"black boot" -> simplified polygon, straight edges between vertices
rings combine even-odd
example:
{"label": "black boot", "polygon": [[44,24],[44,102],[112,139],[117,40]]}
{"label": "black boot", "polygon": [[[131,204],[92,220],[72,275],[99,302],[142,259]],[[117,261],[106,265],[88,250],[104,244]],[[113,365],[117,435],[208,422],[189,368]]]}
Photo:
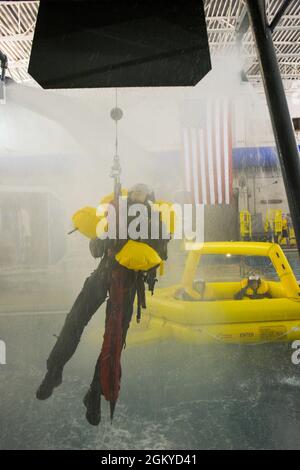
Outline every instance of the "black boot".
{"label": "black boot", "polygon": [[88,422],[92,425],[96,426],[100,424],[101,418],[101,391],[96,389],[90,388],[86,394],[83,400],[83,402],[86,408],[86,418]]}
{"label": "black boot", "polygon": [[36,393],[36,398],[40,400],[46,400],[52,395],[54,388],[59,386],[62,382],[62,369],[54,368],[55,369],[48,370],[43,380]]}

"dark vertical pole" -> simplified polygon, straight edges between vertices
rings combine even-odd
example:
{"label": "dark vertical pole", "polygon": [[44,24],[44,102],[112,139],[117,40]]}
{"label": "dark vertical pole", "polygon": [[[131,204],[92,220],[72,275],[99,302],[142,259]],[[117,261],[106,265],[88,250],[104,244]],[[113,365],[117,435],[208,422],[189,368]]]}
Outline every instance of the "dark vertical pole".
{"label": "dark vertical pole", "polygon": [[0,73],[0,80],[4,82],[5,80],[5,73],[7,68],[8,60],[6,55],[0,51],[0,64],[1,68]]}
{"label": "dark vertical pole", "polygon": [[300,160],[298,148],[281,77],[274,47],[270,28],[267,24],[266,17],[265,0],[246,0],[251,24],[254,36],[266,95],[274,133],[284,182],[291,215],[294,227],[298,250],[300,255]]}

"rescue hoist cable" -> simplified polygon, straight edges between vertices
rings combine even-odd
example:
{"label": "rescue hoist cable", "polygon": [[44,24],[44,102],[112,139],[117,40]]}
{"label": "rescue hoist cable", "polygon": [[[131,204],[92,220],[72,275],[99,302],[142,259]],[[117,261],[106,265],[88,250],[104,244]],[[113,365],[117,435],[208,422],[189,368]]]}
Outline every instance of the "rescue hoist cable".
{"label": "rescue hoist cable", "polygon": [[112,119],[115,121],[115,155],[113,160],[113,164],[111,168],[111,172],[110,176],[114,179],[114,202],[116,213],[116,232],[117,236],[115,245],[117,242],[119,231],[119,198],[121,195],[121,184],[120,180],[121,170],[120,159],[118,153],[118,122],[123,116],[123,112],[118,106],[118,90],[116,87],[115,94],[115,107],[112,109],[110,114]]}
{"label": "rescue hoist cable", "polygon": [[[120,180],[121,170],[120,159],[118,153],[118,121],[122,119],[123,115],[123,111],[118,107],[118,90],[116,87],[115,92],[115,107],[111,111],[110,116],[115,122],[115,154],[113,158],[113,163],[111,169],[110,175],[114,181],[114,199],[116,211],[118,212],[118,201],[121,194],[121,184]],[[75,228],[68,232],[68,235],[76,232],[79,228]],[[118,226],[117,228],[117,234],[118,232]],[[118,216],[117,221],[118,223]]]}
{"label": "rescue hoist cable", "polygon": [[111,172],[110,176],[114,179],[114,191],[115,203],[117,203],[117,199],[121,193],[121,185],[120,180],[121,170],[120,159],[118,153],[118,121],[122,119],[123,115],[123,111],[118,107],[118,90],[116,87],[115,94],[115,107],[112,109],[110,114],[112,119],[115,121],[115,155],[113,159],[113,164],[111,168]]}

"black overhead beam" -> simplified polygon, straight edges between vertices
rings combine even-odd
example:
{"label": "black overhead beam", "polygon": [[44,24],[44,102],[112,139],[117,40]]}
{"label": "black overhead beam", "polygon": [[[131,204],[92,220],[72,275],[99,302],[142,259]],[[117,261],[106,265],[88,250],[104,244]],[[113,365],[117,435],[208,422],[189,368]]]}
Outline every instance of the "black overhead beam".
{"label": "black overhead beam", "polygon": [[267,23],[266,17],[265,0],[246,0],[250,21],[254,36],[266,95],[279,157],[284,182],[291,215],[294,227],[298,250],[300,254],[300,158],[294,130],[290,114],[277,60],[272,38],[272,32],[270,27]]}
{"label": "black overhead beam", "polygon": [[238,40],[242,40],[242,39],[244,35],[247,31],[249,27],[250,26],[248,13],[246,5],[245,4],[240,15],[237,21],[236,28],[237,29],[235,29]]}
{"label": "black overhead beam", "polygon": [[3,81],[5,80],[5,75],[7,67],[8,61],[7,56],[3,53],[0,50],[0,65],[1,71],[0,76],[0,80]]}
{"label": "black overhead beam", "polygon": [[[235,27],[236,37],[236,46],[239,53],[240,55],[241,53],[242,45],[242,41],[244,36],[247,32],[250,26],[248,13],[246,5],[244,5],[240,15],[236,23],[236,29]],[[248,79],[246,73],[244,69],[242,69],[240,73],[241,78],[242,82],[248,82]]]}
{"label": "black overhead beam", "polygon": [[294,0],[284,0],[282,4],[278,10],[269,26],[271,31],[272,33],[280,21],[282,17],[290,5]]}
{"label": "black overhead beam", "polygon": [[[248,12],[246,4],[245,4],[237,21],[236,30],[237,38],[241,40],[244,35],[247,31],[250,25],[249,20]],[[272,33],[276,27],[289,7],[295,0],[283,0],[283,2],[281,6],[280,6],[273,19],[269,26]]]}

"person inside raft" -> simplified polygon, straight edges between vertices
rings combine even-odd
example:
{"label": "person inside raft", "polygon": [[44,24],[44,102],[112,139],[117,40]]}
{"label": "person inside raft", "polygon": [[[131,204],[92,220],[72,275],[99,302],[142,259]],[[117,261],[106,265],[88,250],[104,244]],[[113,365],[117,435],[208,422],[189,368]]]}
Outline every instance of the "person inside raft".
{"label": "person inside raft", "polygon": [[190,301],[200,301],[204,300],[204,295],[206,287],[206,285],[205,281],[201,279],[198,279],[193,282],[193,287],[192,289],[185,287],[181,287],[177,289],[174,295],[175,299],[179,300]]}
{"label": "person inside raft", "polygon": [[254,299],[271,298],[271,295],[269,291],[269,287],[268,283],[255,274],[251,274],[249,277],[241,282],[242,286],[241,290],[234,296],[235,300],[241,300],[245,298]]}
{"label": "person inside raft", "polygon": [[[245,298],[254,299],[270,298],[272,297],[269,291],[269,286],[267,282],[262,279],[258,275],[254,274],[250,274],[248,278],[241,281],[242,288],[235,294],[234,299],[237,300],[241,300]],[[193,289],[186,288],[180,287],[175,293],[174,297],[179,300],[190,301],[203,301],[206,288],[206,284],[204,280],[198,278],[193,284]]]}
{"label": "person inside raft", "polygon": [[[117,270],[123,269],[127,284],[133,289],[133,296],[130,291],[127,296],[132,300],[129,309],[129,316],[124,333],[124,342],[131,318],[135,293],[137,294],[139,308],[139,286],[134,285],[130,280],[140,279],[149,286],[149,290],[153,291],[156,280],[156,269],[167,257],[167,244],[169,240],[161,237],[152,241],[149,234],[149,239],[141,239],[137,241],[127,240],[114,240],[95,238],[90,241],[90,250],[93,257],[101,259],[99,266],[86,280],[81,291],[67,316],[63,327],[47,360],[47,372],[36,393],[36,397],[40,400],[46,400],[52,395],[54,388],[59,386],[62,382],[63,368],[73,355],[78,347],[84,328],[101,305],[107,300],[109,296],[113,273]],[[144,184],[139,184],[132,187],[127,193],[128,209],[131,204],[144,204],[148,210],[148,223],[151,227],[151,203],[154,199],[153,191]],[[95,396],[90,399],[95,383],[96,373],[88,393],[83,401],[87,409],[87,418],[90,423],[95,425],[99,423],[99,391],[95,390],[98,395],[95,403]],[[159,220],[159,234],[163,233],[162,227],[163,223]],[[96,365],[95,371],[100,368]],[[133,245],[134,249],[130,250]],[[140,272],[141,276],[137,277]]]}

